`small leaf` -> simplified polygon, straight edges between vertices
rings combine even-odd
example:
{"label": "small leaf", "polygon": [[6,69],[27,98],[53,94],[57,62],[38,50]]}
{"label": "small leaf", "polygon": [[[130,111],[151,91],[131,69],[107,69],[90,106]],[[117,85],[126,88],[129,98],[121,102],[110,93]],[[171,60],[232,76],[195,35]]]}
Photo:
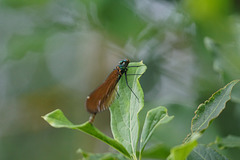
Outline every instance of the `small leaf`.
{"label": "small leaf", "polygon": [[142,154],[143,159],[144,158],[153,159],[165,159],[169,156],[170,152],[170,148],[163,144],[159,144],[155,145],[144,150]]}
{"label": "small leaf", "polygon": [[77,152],[78,153],[79,153],[83,156],[83,160],[127,160],[123,155],[112,153],[107,153],[95,154],[83,151],[82,149],[78,149]]}
{"label": "small leaf", "polygon": [[52,127],[59,128],[64,128],[75,129],[86,133],[106,143],[117,150],[121,153],[127,157],[131,157],[130,156],[126,149],[117,141],[107,136],[92,125],[91,123],[87,122],[83,124],[79,125],[75,125],[70,122],[65,116],[61,110],[58,109],[48,114],[44,116],[43,115],[43,119],[47,121]]}
{"label": "small leaf", "polygon": [[145,146],[148,141],[153,133],[153,132],[156,128],[158,126],[161,124],[167,123],[171,120],[172,120],[174,116],[170,116],[170,118],[167,113],[167,109],[164,107],[160,106],[160,107],[155,108],[149,111],[148,111],[143,127],[140,143],[140,155],[144,149]]}
{"label": "small leaf", "polygon": [[209,125],[212,120],[219,116],[219,115],[225,107],[227,101],[229,101],[231,97],[230,96],[232,89],[235,84],[239,82],[239,80],[234,80],[228,84],[223,88],[214,93],[209,99],[202,104],[200,104],[198,108],[195,112],[195,115],[192,121],[191,129],[192,133],[197,132],[202,132],[206,129],[207,129]]}
{"label": "small leaf", "polygon": [[217,138],[216,142],[220,148],[240,148],[240,137],[231,135],[229,135],[225,138]]}
{"label": "small leaf", "polygon": [[191,152],[194,148],[195,147],[196,147],[198,143],[197,140],[200,136],[200,134],[196,133],[192,135],[190,140],[189,141],[185,143],[175,147],[171,149],[171,152],[167,160],[183,160],[187,158],[187,157]]}
{"label": "small leaf", "polygon": [[[135,63],[130,63],[128,69],[127,74],[130,74],[127,77],[128,83],[133,92],[137,95],[136,96],[134,95],[126,84],[126,80],[124,75],[120,80],[119,83],[118,91],[119,97],[117,97],[113,103],[110,108],[111,114],[111,127],[114,138],[115,139],[123,144],[123,145],[132,156],[132,157],[136,159],[136,152],[139,134],[139,127],[138,114],[142,108],[144,104],[143,95],[144,97],[142,89],[138,80],[139,79],[141,75],[132,75],[135,74],[142,74],[146,71],[146,66],[141,62],[133,62]],[[140,66],[138,67],[130,67],[132,66]]]}
{"label": "small leaf", "polygon": [[228,159],[214,150],[212,148],[204,146],[205,145],[198,145],[197,147],[193,149],[193,150],[188,157],[187,160],[228,160]]}

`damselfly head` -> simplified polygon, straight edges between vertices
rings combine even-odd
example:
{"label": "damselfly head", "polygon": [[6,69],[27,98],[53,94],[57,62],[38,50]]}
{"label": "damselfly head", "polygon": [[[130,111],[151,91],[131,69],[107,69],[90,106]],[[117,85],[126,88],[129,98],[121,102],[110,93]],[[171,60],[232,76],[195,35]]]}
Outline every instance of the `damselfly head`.
{"label": "damselfly head", "polygon": [[122,60],[118,63],[121,65],[127,65],[131,62],[127,59],[123,59],[125,60]]}

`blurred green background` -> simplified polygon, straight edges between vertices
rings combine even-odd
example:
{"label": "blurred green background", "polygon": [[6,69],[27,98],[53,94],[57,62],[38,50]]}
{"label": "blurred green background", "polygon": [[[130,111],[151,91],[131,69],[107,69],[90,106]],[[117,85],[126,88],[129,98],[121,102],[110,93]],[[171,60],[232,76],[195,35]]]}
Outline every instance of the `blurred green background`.
{"label": "blurred green background", "polygon": [[[147,72],[141,77],[141,84],[145,93],[145,106],[140,115],[140,121],[143,122],[146,113],[149,109],[162,105],[167,107],[170,115],[176,115],[172,122],[157,129],[148,146],[163,142],[170,147],[181,143],[190,131],[190,122],[198,105],[206,100],[217,90],[232,80],[240,78],[240,4],[238,0],[134,0],[33,0],[0,0],[0,160],[54,160],[75,160],[82,157],[75,151],[79,148],[92,153],[116,152],[105,144],[87,135],[73,130],[51,128],[40,116],[59,108],[75,123],[79,124],[88,120],[89,115],[86,111],[84,105],[86,96],[103,81],[121,59],[128,58],[132,61],[138,61],[143,60],[148,67]],[[215,140],[216,136],[224,137],[230,134],[240,136],[240,89],[239,85],[234,88],[233,99],[218,119],[214,121],[199,142],[209,143]],[[111,137],[109,113],[107,110],[96,117],[95,126]],[[223,150],[224,154],[234,159],[239,157],[238,150]]]}

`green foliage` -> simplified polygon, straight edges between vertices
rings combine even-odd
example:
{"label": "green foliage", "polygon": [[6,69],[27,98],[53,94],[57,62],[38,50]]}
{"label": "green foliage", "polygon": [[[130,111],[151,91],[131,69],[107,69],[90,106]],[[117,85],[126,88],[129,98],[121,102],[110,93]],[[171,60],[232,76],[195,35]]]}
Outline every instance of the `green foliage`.
{"label": "green foliage", "polygon": [[[108,144],[114,148],[127,157],[132,157],[132,159],[137,159],[137,147],[139,136],[139,127],[138,114],[144,105],[143,94],[139,81],[140,75],[144,73],[147,67],[141,62],[138,63],[129,63],[129,69],[128,74],[139,74],[134,76],[130,75],[128,77],[128,84],[132,89],[136,96],[133,94],[126,84],[125,77],[123,76],[119,83],[119,87],[118,92],[120,96],[114,102],[111,107],[111,126],[114,139],[111,138],[105,135],[92,125],[88,122],[80,125],[75,125],[70,122],[59,109],[56,110],[42,117],[51,125],[56,128],[61,128],[63,127],[72,129],[76,129],[89,134],[99,139]],[[157,107],[159,108],[152,109],[147,115],[144,126],[140,145],[141,145],[140,155],[153,132],[156,127],[161,124],[169,122],[174,116],[169,117],[167,114],[167,109],[163,107]],[[132,66],[140,66],[138,67],[130,67]]]}
{"label": "green foliage", "polygon": [[195,147],[196,147],[198,143],[197,144],[197,140],[200,136],[200,134],[195,133],[188,142],[185,143],[175,147],[171,149],[171,152],[168,158],[168,160],[182,160],[186,159],[191,152],[194,148]]}
{"label": "green foliage", "polygon": [[190,153],[190,155],[188,159],[198,159],[202,157],[201,154],[203,154],[204,159],[210,159],[207,157],[214,157],[214,159],[224,159],[226,158],[222,156],[211,148],[202,147],[202,146],[195,149],[193,148],[197,146],[197,140],[199,137],[199,133],[203,133],[209,126],[212,121],[217,117],[218,117],[225,107],[227,102],[229,101],[231,97],[230,96],[232,89],[235,84],[239,82],[239,80],[234,80],[228,84],[223,88],[214,93],[209,99],[202,104],[201,103],[195,112],[195,115],[192,120],[191,127],[191,134],[187,136],[186,140],[185,138],[185,143],[179,146],[177,146],[171,149],[171,153],[169,157],[167,158],[170,160],[177,160],[186,159]]}
{"label": "green foliage", "polygon": [[[128,98],[126,102],[140,110],[138,114],[137,127],[132,128],[134,135],[131,150],[127,148],[127,142],[118,141],[126,151],[139,157],[153,159],[167,159],[173,146],[179,146],[186,135],[190,133],[191,120],[198,105],[211,97],[213,93],[233,80],[239,79],[240,71],[240,0],[170,0],[144,1],[110,0],[3,0],[0,3],[0,17],[1,21],[0,30],[0,61],[1,65],[0,72],[0,120],[1,124],[0,149],[0,160],[16,159],[53,160],[76,159],[75,149],[79,146],[87,151],[91,151],[85,159],[102,158],[115,158],[122,154],[116,150],[116,154],[94,154],[107,149],[107,145],[92,137],[72,130],[55,130],[43,123],[39,117],[53,110],[57,106],[68,115],[69,120],[73,121],[86,122],[88,114],[85,112],[84,101],[87,93],[103,80],[108,68],[116,59],[125,57],[131,60],[139,60],[143,59],[149,68],[140,81],[144,91],[144,108],[142,102],[130,103]],[[197,140],[199,144],[212,144],[216,151],[230,159],[239,159],[238,138],[229,134],[239,136],[240,125],[238,125],[240,118],[240,85],[235,85],[231,93],[231,102],[224,105],[224,110],[220,107],[216,109],[216,119],[212,115],[204,124],[205,128],[200,128],[202,136]],[[147,124],[155,129],[149,130],[142,129],[147,120],[146,115],[148,111],[161,105],[166,106],[169,114],[176,116],[173,120],[159,127],[157,122]],[[101,113],[97,117],[97,122],[93,125],[105,134],[105,128],[110,129],[106,121],[109,117]],[[202,112],[199,108],[199,116],[203,118],[209,112]],[[141,141],[143,134],[148,141],[144,145]],[[49,150],[46,154],[39,155],[38,151]],[[211,109],[210,105],[205,105],[204,111]],[[122,92],[117,101],[125,98]],[[122,85],[127,88],[123,77],[120,89]],[[129,84],[135,77],[129,76]],[[129,73],[134,72],[134,68],[130,68]],[[121,104],[115,107],[125,108]],[[216,97],[211,103],[217,102]],[[136,91],[141,102],[140,94]],[[98,146],[106,145],[103,149]],[[110,139],[116,140],[114,136]]]}
{"label": "green foliage", "polygon": [[123,154],[128,157],[130,157],[129,154],[123,146],[117,141],[107,136],[92,125],[91,123],[87,122],[83,124],[79,125],[75,125],[73,124],[66,118],[61,110],[58,109],[42,117],[53,127],[58,128],[66,128],[79,130],[88,134],[94,137],[99,139],[108,144]]}
{"label": "green foliage", "polygon": [[[111,127],[114,138],[115,139],[123,144],[124,146],[129,152],[133,157],[136,157],[137,146],[139,133],[139,126],[138,115],[140,111],[143,107],[144,106],[143,93],[140,84],[138,80],[141,74],[145,73],[146,67],[142,62],[138,63],[130,63],[129,67],[127,75],[128,74],[140,74],[140,75],[134,76],[131,75],[127,76],[129,85],[132,89],[136,96],[135,96],[127,86],[126,83],[125,76],[122,77],[119,83],[119,87],[118,92],[120,96],[114,102],[110,108],[111,114]],[[139,67],[132,67],[131,69],[131,66],[141,66]]]}
{"label": "green foliage", "polygon": [[215,142],[218,146],[219,147],[223,149],[226,148],[240,148],[240,137],[238,136],[228,135],[227,137],[223,138],[218,137],[216,138],[216,142]]}
{"label": "green foliage", "polygon": [[146,149],[145,148],[143,154],[142,152],[142,157],[144,158],[159,159],[165,159],[169,156],[170,152],[170,150],[168,146],[164,144],[158,144],[153,146],[152,146]]}
{"label": "green foliage", "polygon": [[209,160],[207,159],[218,160],[227,160],[227,158],[217,152],[213,149],[209,147],[207,147],[203,145],[198,145],[191,153],[187,159],[188,160],[200,160],[204,159]]}
{"label": "green foliage", "polygon": [[160,107],[155,108],[149,111],[147,114],[144,125],[143,126],[140,142],[140,154],[142,153],[146,144],[150,138],[157,126],[161,124],[167,123],[172,120],[174,116],[168,116],[167,111],[168,110],[164,107],[160,106]]}
{"label": "green foliage", "polygon": [[239,80],[234,80],[228,84],[223,88],[214,93],[209,99],[202,104],[200,104],[197,110],[196,110],[194,118],[192,120],[191,128],[192,134],[198,132],[204,132],[205,129],[208,128],[209,125],[212,120],[219,116],[219,115],[223,110],[225,108],[226,104],[230,99],[231,98],[230,96],[232,89],[235,84],[239,82]]}
{"label": "green foliage", "polygon": [[[143,126],[141,137],[139,135],[140,130],[139,117],[139,113],[144,105],[143,91],[139,82],[139,78],[146,71],[146,66],[141,62],[129,63],[128,78],[128,84],[136,95],[136,97],[131,91],[126,84],[125,77],[124,75],[119,82],[118,92],[120,96],[116,98],[110,109],[111,113],[111,128],[114,139],[110,138],[100,131],[90,123],[88,122],[78,125],[72,124],[64,115],[61,110],[58,109],[42,117],[51,125],[56,128],[66,128],[75,129],[86,133],[104,142],[121,153],[124,157],[118,154],[106,153],[108,154],[95,154],[89,153],[79,150],[79,152],[83,155],[84,159],[125,159],[127,158],[135,160],[147,157],[154,158],[161,158],[171,160],[182,160],[187,158],[190,159],[197,159],[201,156],[204,156],[207,160],[209,156],[211,157],[215,157],[215,159],[225,159],[225,157],[220,155],[219,153],[208,147],[203,146],[199,146],[197,141],[202,133],[208,128],[210,123],[221,113],[230,99],[230,95],[233,87],[240,80],[234,80],[221,89],[216,92],[206,101],[198,107],[192,120],[191,127],[191,133],[186,139],[185,143],[175,146],[170,149],[164,145],[158,145],[148,148],[144,154],[144,148],[151,137],[155,129],[162,124],[167,123],[173,119],[173,116],[168,116],[167,109],[161,106],[148,111]],[[230,147],[229,143],[233,143],[233,140],[240,139],[236,137],[231,137],[217,142]],[[138,143],[140,137],[139,150],[138,147]],[[130,67],[132,66],[140,66],[138,67]]]}
{"label": "green foliage", "polygon": [[80,153],[82,155],[83,159],[84,160],[125,160],[127,159],[123,156],[118,154],[111,153],[103,154],[98,154],[90,153],[86,152],[81,149],[79,149],[78,148],[77,153]]}

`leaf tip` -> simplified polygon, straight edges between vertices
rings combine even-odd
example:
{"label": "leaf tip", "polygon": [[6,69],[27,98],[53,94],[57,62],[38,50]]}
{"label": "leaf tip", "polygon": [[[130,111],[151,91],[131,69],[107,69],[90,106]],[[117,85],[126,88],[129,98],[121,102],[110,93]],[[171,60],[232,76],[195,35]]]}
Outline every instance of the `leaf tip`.
{"label": "leaf tip", "polygon": [[46,122],[46,115],[42,116],[40,117],[43,118]]}

